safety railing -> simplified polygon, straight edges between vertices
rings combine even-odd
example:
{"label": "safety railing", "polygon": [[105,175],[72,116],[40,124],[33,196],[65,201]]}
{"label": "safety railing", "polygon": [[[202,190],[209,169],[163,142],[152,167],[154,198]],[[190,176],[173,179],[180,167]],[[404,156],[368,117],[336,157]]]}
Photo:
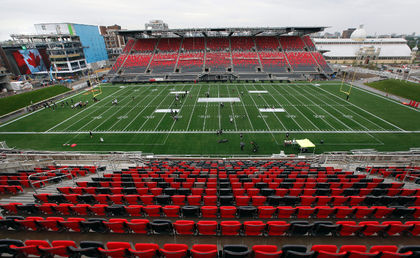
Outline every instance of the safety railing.
{"label": "safety railing", "polygon": [[46,182],[55,181],[53,182],[57,183],[61,182],[63,178],[71,179],[74,184],[74,178],[75,176],[69,170],[67,173],[63,173],[60,175],[49,177],[45,179],[41,179],[39,180],[33,179],[33,178],[52,173],[56,172],[60,172],[64,170],[68,170],[68,168],[62,168],[60,169],[59,169],[47,171],[31,174],[28,178],[29,183],[36,194],[37,192],[37,187],[35,186],[40,185],[40,187],[41,187],[45,186]]}

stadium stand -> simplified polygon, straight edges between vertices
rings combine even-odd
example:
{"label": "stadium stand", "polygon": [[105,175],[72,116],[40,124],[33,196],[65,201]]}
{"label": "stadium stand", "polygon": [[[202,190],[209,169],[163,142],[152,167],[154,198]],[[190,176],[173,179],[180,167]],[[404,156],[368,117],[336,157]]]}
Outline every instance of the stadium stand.
{"label": "stadium stand", "polygon": [[196,38],[185,38],[183,39],[182,48],[185,51],[200,51],[204,52],[205,48],[205,39],[203,38],[198,37]]}
{"label": "stadium stand", "polygon": [[[79,176],[88,176],[66,186],[60,184],[49,187],[53,190],[34,193],[31,202],[10,202],[1,204],[0,234],[13,235],[7,239],[0,239],[0,255],[31,256],[113,257],[279,257],[378,257],[418,257],[420,246],[405,244],[392,245],[396,238],[411,243],[420,237],[420,188],[407,187],[405,182],[394,181],[400,174],[419,167],[367,167],[352,171],[326,167],[313,166],[309,162],[272,160],[163,160],[144,160],[140,166],[109,170],[97,174],[97,167],[91,166],[79,167],[51,166],[1,175],[0,180],[24,180],[28,175],[37,172],[50,173],[52,177],[57,175],[56,169]],[[371,175],[386,175],[391,181]],[[296,244],[304,240],[306,245]],[[281,240],[282,246],[275,245]],[[41,241],[39,233],[44,234]]]}
{"label": "stadium stand", "polygon": [[307,72],[311,71],[316,71],[317,65],[311,54],[307,52],[286,52],[286,56],[290,64],[295,71],[307,71]]}
{"label": "stadium stand", "polygon": [[180,71],[185,73],[192,72],[200,72],[203,70],[204,58],[204,53],[198,52],[200,53],[184,53],[180,54],[177,67]]}
{"label": "stadium stand", "polygon": [[[251,79],[266,80],[276,77],[303,80],[309,76],[317,78],[328,78],[333,72],[323,57],[316,49],[314,44],[309,36],[305,34],[298,36],[287,36],[281,35],[284,31],[279,31],[277,36],[257,35],[265,30],[251,29],[256,31],[255,36],[241,36],[233,35],[236,29],[225,29],[228,35],[210,36],[206,34],[206,30],[202,30],[204,37],[197,36],[197,29],[190,33],[195,37],[179,36],[186,35],[182,29],[180,34],[175,30],[170,30],[169,34],[173,32],[173,36],[166,36],[158,35],[154,38],[146,38],[132,39],[133,34],[127,33],[128,41],[126,48],[117,59],[109,73],[112,79],[119,82],[148,81],[156,77],[162,78],[158,81],[167,80],[222,80],[231,79],[247,80]],[[139,30],[139,34],[147,33]]]}
{"label": "stadium stand", "polygon": [[233,52],[232,54],[232,58],[234,69],[234,71],[239,72],[255,72],[257,71],[257,67],[260,67],[260,63],[259,61],[258,54],[254,52]]}
{"label": "stadium stand", "polygon": [[259,52],[259,57],[263,66],[263,68],[265,72],[276,73],[282,73],[287,72],[288,68],[290,69],[287,61],[284,54],[281,52],[269,52],[265,51],[263,52]]}

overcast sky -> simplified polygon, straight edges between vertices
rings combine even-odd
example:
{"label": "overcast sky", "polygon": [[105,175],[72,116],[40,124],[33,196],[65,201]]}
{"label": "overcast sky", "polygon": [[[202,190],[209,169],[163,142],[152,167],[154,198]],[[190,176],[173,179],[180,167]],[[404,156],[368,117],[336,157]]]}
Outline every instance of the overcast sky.
{"label": "overcast sky", "polygon": [[47,22],[67,22],[100,25],[107,25],[118,24],[127,29],[143,29],[146,22],[153,19],[160,19],[168,23],[170,28],[222,27],[239,26],[245,27],[260,26],[330,26],[328,32],[340,31],[349,27],[356,27],[360,24],[364,24],[369,35],[395,33],[420,34],[420,21],[418,17],[420,8],[420,0],[256,0],[132,0],[37,0],[0,0],[0,40],[8,39],[11,33],[35,33],[33,24]]}

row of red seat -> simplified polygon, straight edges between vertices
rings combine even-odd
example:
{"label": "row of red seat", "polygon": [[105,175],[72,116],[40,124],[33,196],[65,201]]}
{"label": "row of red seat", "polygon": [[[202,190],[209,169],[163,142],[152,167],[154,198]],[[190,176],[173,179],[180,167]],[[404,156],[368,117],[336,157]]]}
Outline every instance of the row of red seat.
{"label": "row of red seat", "polygon": [[[190,205],[234,205],[241,206],[251,203],[255,206],[259,206],[268,204],[277,206],[281,204],[292,205],[330,205],[339,206],[347,204],[351,206],[365,204],[369,206],[380,204],[386,205],[391,204],[395,204],[403,206],[410,205],[420,205],[420,196],[400,197],[355,196],[315,196],[311,195],[303,196],[288,196],[272,195],[268,196],[254,195],[255,196],[227,195],[220,196],[214,195],[165,195],[157,192],[153,194],[59,194],[52,194],[46,193],[34,194],[35,200],[39,202],[47,203],[51,202],[64,203],[74,203],[76,204],[81,202],[106,204],[118,202],[132,204],[168,204],[172,203],[178,205],[183,205],[187,203]],[[156,188],[152,189],[160,190]]]}
{"label": "row of red seat", "polygon": [[304,245],[284,245],[280,247],[273,245],[253,245],[251,250],[245,245],[224,245],[222,250],[218,250],[218,245],[212,244],[193,244],[190,250],[187,244],[164,244],[162,249],[156,243],[135,243],[134,246],[129,242],[121,242],[109,241],[105,245],[101,242],[91,241],[81,241],[78,246],[73,240],[55,240],[50,243],[45,240],[27,240],[23,242],[19,240],[8,239],[0,240],[4,248],[3,252],[10,254],[14,254],[28,256],[67,256],[78,257],[82,256],[95,257],[132,257],[151,258],[155,257],[176,258],[184,258],[188,257],[197,258],[212,258],[223,257],[230,258],[234,257],[241,258],[245,257],[266,258],[297,257],[338,258],[364,258],[369,257],[384,258],[415,257],[419,252],[420,246],[403,246],[399,248],[395,245],[376,245],[371,247],[369,251],[366,245],[343,245],[339,247],[335,245],[314,245],[310,248]]}
{"label": "row of red seat", "polygon": [[178,52],[181,42],[182,39],[180,38],[160,38],[160,39],[158,43],[157,48],[159,51],[168,52]]}
{"label": "row of red seat", "polygon": [[195,38],[185,38],[183,39],[182,48],[183,49],[187,51],[203,51],[205,48],[205,41],[204,37],[199,37]]}
{"label": "row of red seat", "polygon": [[289,62],[291,66],[295,69],[298,67],[304,66],[308,66],[315,67],[316,65],[316,63],[311,53],[305,52],[287,52],[286,55]]}
{"label": "row of red seat", "polygon": [[[270,49],[275,50],[280,46],[279,39],[284,50],[302,51],[305,47],[305,42],[309,49],[314,50],[315,48],[313,43],[309,36],[300,37],[298,36],[284,36],[278,37],[263,36],[251,37],[237,36],[228,38],[226,37],[210,37],[206,38],[202,37],[192,38],[184,38],[183,41],[182,48],[186,50],[204,50],[205,44],[209,50],[227,50],[231,45],[231,50],[250,50],[256,47],[262,50]],[[179,50],[181,39],[179,38],[161,38],[157,46],[156,47],[157,39],[137,39],[134,44],[134,40],[129,40],[123,52],[127,54],[129,50],[144,52],[152,52],[156,48],[161,51],[170,52],[175,52]],[[229,45],[229,39],[230,41],[230,46]]]}
{"label": "row of red seat", "polygon": [[240,50],[241,51],[248,51],[254,48],[255,48],[255,46],[254,39],[251,37],[244,37],[238,36],[240,37],[230,37],[231,46],[231,50],[234,51]]}
{"label": "row of red seat", "polygon": [[136,39],[136,40],[131,53],[136,52],[148,52],[150,53],[154,51],[157,43],[157,39]]}
{"label": "row of red seat", "polygon": [[380,196],[405,196],[407,197],[420,195],[420,189],[392,188],[388,189],[376,188],[364,188],[360,189],[354,188],[273,188],[220,188],[217,190],[217,185],[200,185],[187,182],[182,183],[178,182],[172,182],[167,188],[149,186],[145,183],[136,183],[116,184],[113,187],[112,184],[99,184],[101,187],[90,187],[86,186],[72,187],[61,187],[57,188],[61,193],[68,194],[85,194],[83,193],[92,194],[138,194],[143,195],[147,194],[158,195],[162,194],[173,195],[199,195],[205,192],[207,195],[215,195],[254,196],[258,195],[269,196],[273,195],[280,196],[309,196],[313,195],[324,196],[365,196],[369,195]]}
{"label": "row of red seat", "polygon": [[24,192],[22,186],[17,186],[3,185],[4,184],[0,185],[0,194],[16,194]]}
{"label": "row of red seat", "polygon": [[276,37],[262,36],[260,37],[255,37],[255,42],[258,50],[278,50],[279,46],[279,42],[277,38]]}
{"label": "row of red seat", "polygon": [[279,37],[280,42],[283,49],[287,51],[289,50],[296,51],[300,51],[304,50],[305,46],[305,44],[302,39],[301,37],[297,36],[281,36],[283,37]]}
{"label": "row of red seat", "polygon": [[24,205],[18,203],[4,204],[0,206],[3,210],[5,214],[12,214],[16,215],[20,214],[63,215],[96,216],[115,215],[137,217],[176,217],[191,216],[197,218],[263,218],[267,219],[278,218],[333,218],[337,219],[352,218],[360,219],[367,218],[373,218],[377,219],[388,218],[402,218],[406,219],[415,218],[420,219],[420,206],[407,207],[393,206],[395,207],[377,206],[312,206],[225,206],[215,206],[217,205],[199,206],[165,205],[144,205],[132,204],[124,206],[122,202],[117,202],[118,206],[106,204],[71,204],[65,203],[57,204],[53,203],[35,204],[28,204]]}
{"label": "row of red seat", "polygon": [[240,222],[235,220],[223,221],[219,222],[206,220],[196,222],[192,220],[179,220],[171,222],[170,220],[158,220],[150,221],[146,219],[134,219],[130,220],[118,218],[119,219],[89,219],[72,217],[67,219],[60,217],[49,217],[45,218],[39,217],[9,217],[4,218],[0,218],[0,230],[54,231],[89,232],[94,232],[103,233],[110,232],[114,233],[159,234],[195,235],[248,236],[303,236],[305,235],[314,236],[389,236],[402,235],[408,233],[413,236],[420,236],[420,221],[408,221],[404,223],[400,221],[385,221],[381,222],[373,221],[364,221],[360,222],[350,221],[337,221],[336,223],[321,221],[310,223],[306,221],[294,221],[290,222],[282,221],[269,221],[265,222],[256,220]]}
{"label": "row of red seat", "polygon": [[416,166],[394,167],[389,166],[391,167],[371,167],[361,168],[358,170],[362,171],[366,170],[368,173],[377,175],[381,176],[385,178],[387,177],[391,177],[395,178],[399,180],[406,180],[410,181],[419,182],[420,176],[420,167]]}

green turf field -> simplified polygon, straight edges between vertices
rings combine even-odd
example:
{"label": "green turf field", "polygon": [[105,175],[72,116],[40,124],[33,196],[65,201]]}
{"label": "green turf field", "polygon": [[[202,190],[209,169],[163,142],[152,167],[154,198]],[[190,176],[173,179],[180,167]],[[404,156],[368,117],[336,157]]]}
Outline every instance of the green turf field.
{"label": "green turf field", "polygon": [[47,87],[40,89],[15,95],[8,97],[0,98],[0,116],[27,106],[31,104],[31,100],[33,104],[34,104],[40,101],[50,98],[68,91],[70,91],[70,89],[64,86],[60,85],[54,85],[56,86]]}
{"label": "green turf field", "polygon": [[[63,101],[70,104],[63,107],[59,104],[57,110],[46,109],[22,117],[16,120],[0,125],[0,140],[5,140],[10,147],[30,149],[69,151],[139,151],[158,154],[239,155],[259,154],[263,155],[278,153],[283,150],[287,153],[297,153],[296,147],[283,145],[286,133],[290,134],[289,139],[309,138],[317,145],[316,152],[371,148],[383,151],[407,150],[411,147],[420,147],[420,112],[375,94],[353,87],[350,100],[346,101],[344,93],[340,93],[340,82],[328,82],[323,84],[300,83],[283,84],[277,83],[214,83],[192,84],[114,85],[103,85],[99,103],[93,103],[91,94],[83,92]],[[174,120],[170,113],[157,113],[161,109],[179,109],[178,120]],[[83,108],[70,109],[71,101],[75,102],[88,100],[89,104]],[[250,141],[256,142],[259,148],[257,153],[253,153]],[[189,91],[185,98],[180,93],[178,102],[175,98],[177,92]],[[241,134],[246,145],[244,151],[240,150]],[[217,129],[223,129],[223,135],[216,135]],[[226,98],[222,108],[219,98]],[[118,105],[110,104],[114,99],[118,99]],[[227,143],[217,143],[222,139],[228,139]],[[89,136],[89,131],[93,132],[93,138]],[[66,146],[75,143],[77,147]],[[237,98],[238,102],[228,102]],[[211,100],[216,102],[200,102]]]}
{"label": "green turf field", "polygon": [[378,81],[365,84],[376,89],[393,94],[394,95],[409,99],[411,100],[420,101],[420,84],[407,81],[403,80],[388,79],[386,80]]}

